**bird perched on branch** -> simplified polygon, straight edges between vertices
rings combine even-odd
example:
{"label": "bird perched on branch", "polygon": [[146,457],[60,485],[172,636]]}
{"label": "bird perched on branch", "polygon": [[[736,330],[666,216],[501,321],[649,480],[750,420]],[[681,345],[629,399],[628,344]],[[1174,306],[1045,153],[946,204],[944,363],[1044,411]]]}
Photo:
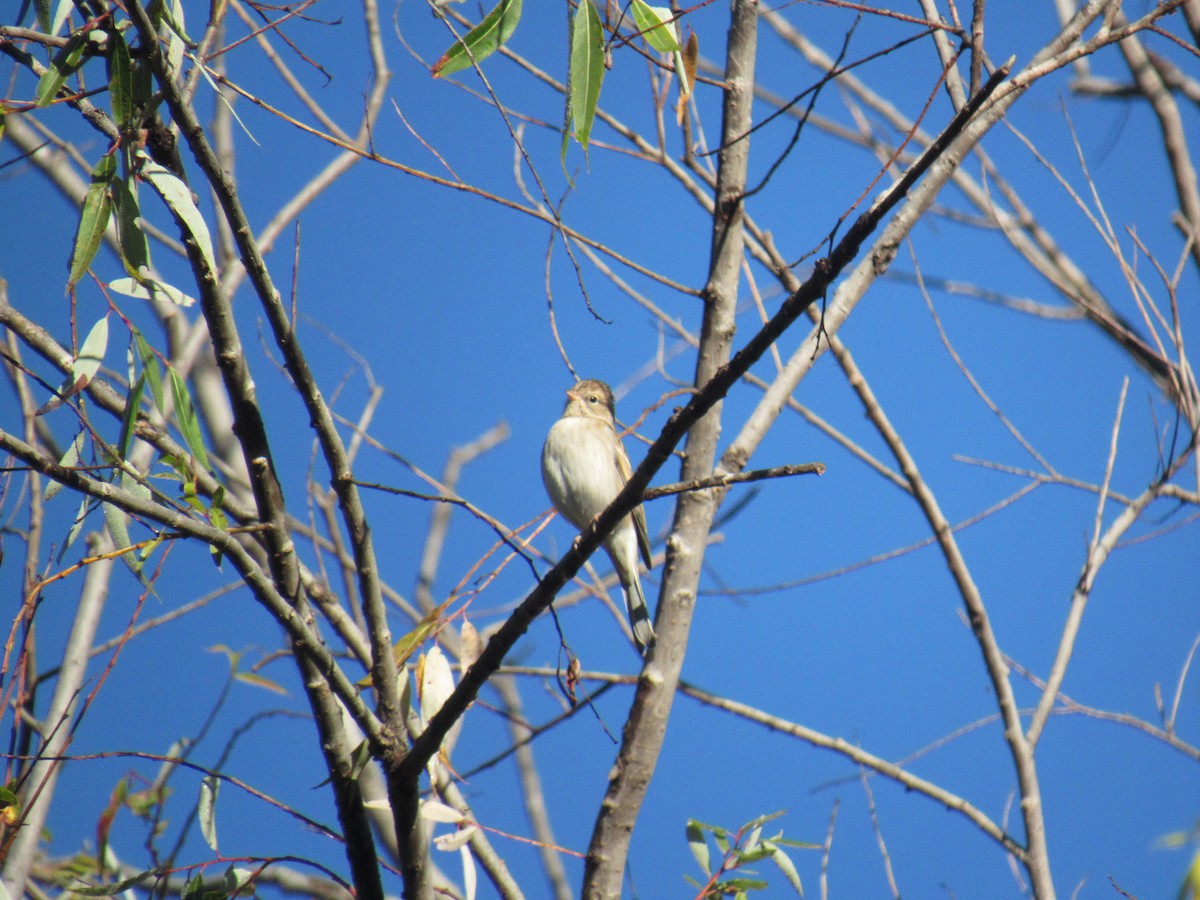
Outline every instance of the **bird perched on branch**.
{"label": "bird perched on branch", "polygon": [[[568,400],[561,417],[550,429],[542,452],[542,476],[548,495],[559,512],[576,528],[582,530],[613,501],[632,474],[630,463],[615,429],[615,412],[612,392],[608,385],[599,380],[583,380],[567,391]],[[638,572],[638,551],[650,568],[652,560],[643,508],[640,504],[610,532],[603,544],[620,581],[635,641],[643,654],[654,644],[655,636]]]}

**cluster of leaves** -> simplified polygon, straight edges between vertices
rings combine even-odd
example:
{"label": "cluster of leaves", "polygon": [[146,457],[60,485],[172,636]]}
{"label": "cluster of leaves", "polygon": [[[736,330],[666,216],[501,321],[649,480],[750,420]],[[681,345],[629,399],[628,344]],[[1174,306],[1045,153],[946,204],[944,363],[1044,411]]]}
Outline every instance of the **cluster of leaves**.
{"label": "cluster of leaves", "polygon": [[[107,282],[106,290],[140,300],[159,300],[190,307],[195,300],[178,288],[153,276],[139,190],[144,183],[160,198],[179,227],[212,272],[216,267],[211,235],[192,192],[178,174],[162,163],[173,163],[156,136],[166,133],[154,105],[153,78],[143,53],[132,51],[125,37],[131,30],[131,22],[104,15],[90,20],[72,32],[40,78],[34,101],[39,107],[77,97],[69,82],[92,56],[106,61],[109,104],[117,135],[93,167],[74,240],[67,283],[70,293],[88,273],[111,222],[115,227],[117,252],[127,275]],[[167,477],[181,482],[183,502],[221,529],[227,526],[221,489],[208,503],[196,491],[196,471],[212,472],[200,425],[185,379],[156,353],[127,319],[130,335],[127,364],[129,390],[120,435],[115,447],[107,444],[88,428],[81,429],[59,462],[64,468],[97,463],[114,467],[114,483],[148,501],[153,493],[142,477],[126,462],[139,416],[165,421],[172,411],[189,458],[163,455]],[[70,374],[38,412],[46,414],[82,392],[99,372],[109,345],[109,316],[108,312],[92,326],[74,358]],[[129,536],[129,516],[115,507],[84,498],[61,551],[70,547],[93,508],[102,507],[107,529],[124,561],[138,574],[159,542],[158,538],[135,547]],[[157,3],[151,6],[152,18],[167,49],[167,62],[177,71],[188,41],[183,26],[183,6],[176,0],[173,4]],[[57,35],[73,5],[64,1],[52,17],[46,4],[39,5],[39,17],[48,34]],[[58,493],[63,485],[54,482],[46,489],[46,500]]]}
{"label": "cluster of leaves", "polygon": [[[769,858],[779,869],[798,896],[803,896],[803,887],[795,866],[782,847],[819,849],[819,845],[786,840],[780,832],[769,838],[762,837],[762,826],[784,814],[780,811],[759,817],[745,824],[735,831],[689,819],[686,830],[689,847],[707,880],[702,883],[688,876],[687,881],[699,889],[697,900],[708,900],[731,895],[740,900],[747,898],[750,891],[767,889],[769,883],[753,876],[757,873],[745,867]],[[709,840],[709,835],[722,856],[714,868]]]}
{"label": "cluster of leaves", "polygon": [[[604,76],[610,65],[606,32],[617,35],[625,17],[614,24],[604,24],[592,0],[580,0],[572,19],[569,47],[568,79],[562,149],[564,161],[571,133],[586,153]],[[693,32],[686,42],[681,42],[675,13],[667,7],[653,7],[641,0],[631,0],[627,8],[635,31],[653,51],[670,55],[680,82],[678,111],[680,115],[692,91],[698,57],[698,42]],[[522,11],[522,0],[501,0],[481,22],[453,44],[432,67],[433,77],[444,77],[476,65],[507,42],[515,31]]]}

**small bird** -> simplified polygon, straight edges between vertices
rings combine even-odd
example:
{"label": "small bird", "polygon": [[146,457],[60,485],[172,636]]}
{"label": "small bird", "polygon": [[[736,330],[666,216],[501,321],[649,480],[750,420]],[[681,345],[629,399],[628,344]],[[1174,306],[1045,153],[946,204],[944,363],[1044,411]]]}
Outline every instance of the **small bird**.
{"label": "small bird", "polygon": [[[549,431],[542,453],[542,476],[546,490],[555,507],[576,528],[582,530],[607,507],[622,489],[632,474],[630,463],[615,429],[615,412],[612,392],[608,385],[599,380],[583,380],[567,391],[568,400],[562,415]],[[638,572],[638,550],[649,568],[652,560],[643,508],[639,505],[611,531],[604,544],[622,587],[635,641],[643,654],[654,644],[655,636]]]}

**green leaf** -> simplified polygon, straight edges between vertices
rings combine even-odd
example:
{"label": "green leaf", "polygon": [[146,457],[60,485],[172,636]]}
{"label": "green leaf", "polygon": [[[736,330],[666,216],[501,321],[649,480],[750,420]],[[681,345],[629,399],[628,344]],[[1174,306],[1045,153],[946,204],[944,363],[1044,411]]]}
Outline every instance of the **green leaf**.
{"label": "green leaf", "polygon": [[89,32],[79,31],[70,36],[65,44],[55,56],[41,77],[35,93],[35,104],[39,107],[43,107],[53,102],[66,81],[80,66],[89,41]]}
{"label": "green leaf", "polygon": [[214,853],[219,853],[217,841],[215,814],[215,805],[220,783],[218,779],[213,776],[205,776],[201,781],[198,808],[198,819],[203,838]]}
{"label": "green leaf", "polygon": [[133,64],[128,48],[120,31],[114,28],[108,32],[110,47],[108,62],[109,88],[110,102],[114,120],[118,128],[123,132],[129,128],[133,112]]}
{"label": "green leaf", "polygon": [[145,277],[139,280],[132,278],[124,278],[116,279],[108,284],[109,288],[123,295],[143,300],[158,299],[165,300],[181,307],[190,307],[196,302],[194,298],[184,293],[170,284]]}
{"label": "green leaf", "polygon": [[570,73],[571,93],[569,101],[576,139],[586,152],[605,70],[604,63],[604,32],[599,16],[592,0],[580,0],[573,22],[570,58]]}
{"label": "green leaf", "polygon": [[58,555],[57,560],[60,562],[67,551],[77,538],[83,527],[87,515],[89,511],[89,505],[92,499],[88,496],[84,495],[81,500],[78,510]]}
{"label": "green leaf", "polygon": [[[78,465],[86,437],[86,431],[81,429],[58,462],[59,467],[69,468]],[[51,481],[44,490],[43,497],[43,502],[49,501],[59,493],[64,486],[62,482]]]}
{"label": "green leaf", "polygon": [[641,35],[654,50],[666,53],[676,53],[682,50],[674,32],[675,14],[667,7],[652,7],[641,0],[631,0],[630,8],[638,30]]}
{"label": "green leaf", "polygon": [[186,883],[181,893],[181,900],[201,900],[204,896],[203,873],[198,873]]}
{"label": "green leaf", "polygon": [[116,170],[116,159],[114,154],[106,154],[96,164],[91,175],[91,181],[83,204],[69,269],[68,290],[80,281],[92,262],[98,250],[110,217],[112,204],[110,189]]}
{"label": "green leaf", "polygon": [[686,834],[690,850],[706,876],[711,874],[711,866],[710,851],[702,829],[702,825],[695,820],[689,819],[686,826]]}
{"label": "green leaf", "polygon": [[117,447],[119,458],[123,460],[127,459],[129,450],[145,384],[145,373],[138,377],[130,391],[126,401],[126,406],[122,421],[121,429]]}
{"label": "green leaf", "polygon": [[153,870],[149,870],[112,884],[93,887],[81,887],[72,885],[69,893],[78,895],[99,897],[116,895],[139,885],[153,877],[159,875]]}
{"label": "green leaf", "polygon": [[69,396],[83,389],[94,377],[102,365],[107,346],[108,334],[109,334],[107,314],[96,322],[88,334],[73,363],[70,379],[71,389],[66,395]]}
{"label": "green leaf", "polygon": [[762,845],[771,851],[771,858],[784,875],[799,897],[803,897],[803,889],[800,877],[790,857],[772,841],[764,841]]}
{"label": "green leaf", "polygon": [[[54,16],[50,21],[47,33],[53,36],[57,36],[70,14],[75,9],[74,0],[59,0]],[[47,6],[50,0],[46,0]]]}
{"label": "green leaf", "polygon": [[39,29],[44,32],[50,32],[51,15],[50,0],[34,0],[34,5],[37,24]]}
{"label": "green leaf", "polygon": [[719,881],[713,888],[720,888],[723,893],[733,893],[742,894],[745,892],[753,890],[762,890],[768,887],[768,883],[762,880],[740,877],[736,877]]}
{"label": "green leaf", "polygon": [[140,174],[160,196],[171,210],[187,233],[195,242],[211,271],[217,271],[210,233],[188,187],[176,176],[164,167],[154,162],[142,151],[138,155],[142,161]]}
{"label": "green leaf", "polygon": [[107,314],[92,327],[72,365],[72,371],[60,386],[55,396],[51,397],[35,414],[40,415],[58,408],[66,400],[78,393],[86,387],[101,367],[106,349],[108,334]]}
{"label": "green leaf", "polygon": [[138,331],[134,328],[133,336],[143,368],[143,373],[151,389],[151,394],[157,407],[160,411],[165,408],[164,397],[159,366],[159,359]]}
{"label": "green leaf", "polygon": [[[124,550],[132,546],[128,528],[130,516],[121,509],[110,503],[101,503],[107,530],[116,549]],[[150,490],[129,472],[122,470],[116,480],[122,489],[146,501],[151,498]],[[131,552],[121,554],[121,558],[133,573],[142,579],[141,572],[143,560],[139,560]]]}
{"label": "green leaf", "polygon": [[198,419],[186,384],[172,367],[169,372],[172,393],[176,409],[176,416],[181,433],[197,464],[206,469],[210,468]]}
{"label": "green leaf", "polygon": [[472,62],[479,63],[510,39],[519,21],[522,9],[522,0],[500,0],[481,22],[453,44],[433,66],[432,74],[435,78],[447,76],[472,66]]}
{"label": "green leaf", "polygon": [[135,279],[142,282],[149,267],[150,257],[148,241],[141,225],[139,204],[136,192],[136,183],[127,177],[113,179],[111,193],[118,237],[118,246],[121,259],[126,271]]}

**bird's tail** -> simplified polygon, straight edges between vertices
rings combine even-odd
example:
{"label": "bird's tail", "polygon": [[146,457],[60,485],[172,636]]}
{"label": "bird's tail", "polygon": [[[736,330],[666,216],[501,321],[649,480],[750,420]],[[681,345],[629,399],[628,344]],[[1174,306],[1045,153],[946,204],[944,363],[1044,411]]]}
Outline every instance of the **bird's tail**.
{"label": "bird's tail", "polygon": [[622,585],[627,607],[627,611],[634,637],[640,651],[643,655],[654,645],[656,637],[651,622],[649,611],[638,575],[634,572],[628,583]]}

